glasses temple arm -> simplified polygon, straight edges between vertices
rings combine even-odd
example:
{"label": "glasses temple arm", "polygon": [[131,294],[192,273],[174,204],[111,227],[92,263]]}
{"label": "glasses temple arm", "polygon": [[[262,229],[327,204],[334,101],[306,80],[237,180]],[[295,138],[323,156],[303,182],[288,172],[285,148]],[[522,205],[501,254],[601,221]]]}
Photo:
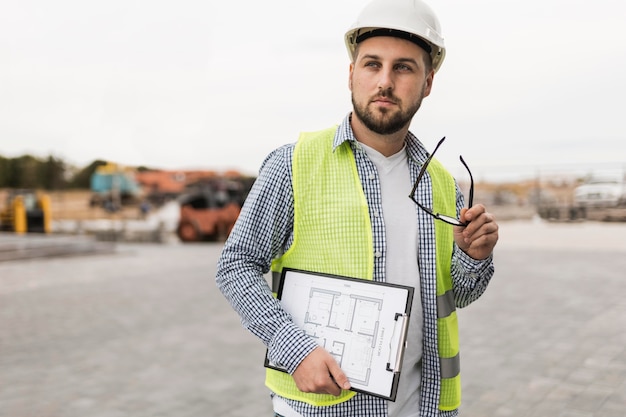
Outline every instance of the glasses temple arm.
{"label": "glasses temple arm", "polygon": [[471,208],[473,204],[474,184],[474,182],[472,174],[468,166],[464,160],[462,156],[459,157],[459,158],[466,169],[470,177],[470,186],[469,193],[468,208]]}

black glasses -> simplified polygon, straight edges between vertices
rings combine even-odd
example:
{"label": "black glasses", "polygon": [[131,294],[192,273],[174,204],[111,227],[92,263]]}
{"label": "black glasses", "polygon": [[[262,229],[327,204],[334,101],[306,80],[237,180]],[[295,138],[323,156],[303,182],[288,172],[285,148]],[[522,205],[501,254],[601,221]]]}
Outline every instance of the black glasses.
{"label": "black glasses", "polygon": [[[431,209],[424,206],[418,201],[415,194],[419,183],[425,173],[428,166],[437,150],[446,138],[444,136],[438,143],[434,150],[430,155],[423,165],[420,171],[409,196],[421,209],[435,218],[449,224],[457,226],[467,226],[468,223],[461,221],[455,217],[450,216],[438,213],[434,213]],[[470,188],[469,193],[468,208],[472,208],[473,200],[474,184],[472,174],[462,156],[459,156],[460,160],[469,173],[470,179]]]}

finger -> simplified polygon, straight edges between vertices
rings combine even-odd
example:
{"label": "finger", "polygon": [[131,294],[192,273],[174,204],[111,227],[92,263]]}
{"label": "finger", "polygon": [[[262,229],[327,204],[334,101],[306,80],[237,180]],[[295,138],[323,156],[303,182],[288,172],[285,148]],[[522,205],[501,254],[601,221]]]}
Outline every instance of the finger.
{"label": "finger", "polygon": [[341,389],[335,382],[330,373],[321,373],[312,381],[312,385],[307,392],[319,393],[324,394],[328,394],[336,396],[340,395]]}
{"label": "finger", "polygon": [[485,207],[481,204],[477,204],[472,207],[467,209],[462,209],[461,211],[461,215],[464,216],[466,221],[470,222],[474,221],[482,215],[480,214],[486,213],[486,211]]}
{"label": "finger", "polygon": [[342,391],[340,386],[338,386],[332,375],[329,374],[328,377],[329,382],[325,385],[325,389],[326,393],[336,396],[340,395]]}
{"label": "finger", "polygon": [[345,374],[341,369],[337,363],[333,360],[334,363],[329,366],[329,370],[331,374],[331,376],[334,381],[336,385],[342,389],[347,390],[351,387],[349,380]]}
{"label": "finger", "polygon": [[481,230],[485,224],[489,223],[494,221],[494,217],[491,213],[487,212],[483,206],[481,206],[475,211],[469,211],[475,208],[473,206],[468,212],[465,218],[469,218],[469,222],[467,226],[463,232],[463,234],[466,239],[469,238],[477,232]]}
{"label": "finger", "polygon": [[463,234],[466,242],[470,244],[476,242],[480,239],[484,237],[497,232],[498,228],[497,223],[486,213],[477,218],[473,225],[474,227],[469,230],[464,231]]}
{"label": "finger", "polygon": [[496,223],[491,223],[489,228],[485,227],[481,229],[481,233],[472,236],[468,249],[465,252],[475,259],[485,259],[490,256],[498,240],[498,229]]}
{"label": "finger", "polygon": [[306,392],[324,394],[330,394],[336,396],[340,395],[342,387],[346,386],[347,378],[332,355],[322,348],[318,346],[304,359],[296,369],[293,374],[296,385],[301,391]]}
{"label": "finger", "polygon": [[303,392],[323,394],[329,394],[337,396],[341,393],[341,389],[335,382],[327,368],[317,373],[309,375],[306,378],[298,377],[294,374],[294,379],[299,390]]}

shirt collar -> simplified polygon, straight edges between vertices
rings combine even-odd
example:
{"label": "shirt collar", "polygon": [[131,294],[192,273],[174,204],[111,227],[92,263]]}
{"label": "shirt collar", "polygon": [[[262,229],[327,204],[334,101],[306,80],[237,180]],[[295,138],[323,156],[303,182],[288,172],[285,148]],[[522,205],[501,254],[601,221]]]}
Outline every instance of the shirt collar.
{"label": "shirt collar", "polygon": [[[351,113],[349,113],[343,120],[341,124],[339,125],[335,134],[333,145],[333,152],[345,142],[349,142],[352,146],[356,145],[357,141],[352,130],[350,122],[351,118]],[[408,157],[413,160],[420,163],[424,163],[428,157],[428,152],[416,136],[409,131],[405,140],[407,153]]]}
{"label": "shirt collar", "polygon": [[340,146],[345,142],[352,142],[354,145],[357,141],[352,130],[350,122],[351,117],[351,113],[347,114],[339,126],[335,134],[333,145],[333,152]]}

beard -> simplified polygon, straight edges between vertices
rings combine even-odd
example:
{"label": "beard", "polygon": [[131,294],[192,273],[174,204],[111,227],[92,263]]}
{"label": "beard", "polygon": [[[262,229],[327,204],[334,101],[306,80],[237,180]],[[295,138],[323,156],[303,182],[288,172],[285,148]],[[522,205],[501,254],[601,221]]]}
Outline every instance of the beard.
{"label": "beard", "polygon": [[363,105],[358,104],[354,97],[354,93],[352,93],[352,102],[355,115],[359,118],[368,129],[380,135],[388,135],[396,133],[407,126],[411,121],[413,117],[419,109],[423,100],[425,87],[424,87],[420,95],[417,99],[410,107],[403,109],[401,99],[394,97],[392,93],[383,91],[374,98],[383,97],[391,99],[398,105],[399,109],[394,111],[384,108],[377,109],[367,103]]}

